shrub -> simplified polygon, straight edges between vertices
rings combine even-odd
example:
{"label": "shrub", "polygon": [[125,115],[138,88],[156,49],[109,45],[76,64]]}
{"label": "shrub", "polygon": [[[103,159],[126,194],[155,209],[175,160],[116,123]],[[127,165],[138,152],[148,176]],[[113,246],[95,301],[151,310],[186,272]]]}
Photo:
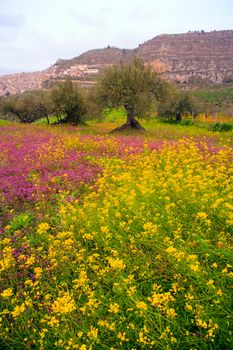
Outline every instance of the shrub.
{"label": "shrub", "polygon": [[233,125],[228,123],[220,123],[218,122],[210,126],[209,130],[213,131],[224,132],[230,131],[233,130]]}

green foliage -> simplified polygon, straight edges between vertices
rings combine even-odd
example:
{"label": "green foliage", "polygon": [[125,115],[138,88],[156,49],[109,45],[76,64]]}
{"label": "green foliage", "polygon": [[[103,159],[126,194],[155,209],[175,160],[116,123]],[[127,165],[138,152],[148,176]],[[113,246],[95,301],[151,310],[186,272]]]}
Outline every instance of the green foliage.
{"label": "green foliage", "polygon": [[0,107],[1,113],[11,120],[15,118],[19,120],[23,123],[31,123],[43,117],[48,118],[48,114],[50,113],[51,109],[51,102],[49,92],[40,90],[42,91],[33,91],[18,95],[14,96],[8,96],[1,99],[1,105]]}
{"label": "green foliage", "polygon": [[205,99],[206,100],[211,103],[217,103],[225,101],[232,101],[233,95],[233,87],[230,87],[226,88],[222,88],[216,89],[218,88],[213,89],[207,88],[204,90],[197,90],[193,92],[194,95]]}
{"label": "green foliage", "polygon": [[66,80],[65,82],[56,84],[52,90],[51,95],[55,114],[59,117],[60,115],[65,114],[64,122],[70,123],[76,125],[82,121],[84,116],[87,111],[84,99],[77,85],[78,84],[73,84],[71,80]]}
{"label": "green foliage", "polygon": [[118,120],[119,118],[126,117],[126,113],[125,109],[121,107],[119,108],[111,108],[105,107],[102,112],[104,119],[105,122],[114,122]]}
{"label": "green foliage", "polygon": [[1,119],[0,120],[0,127],[3,126],[11,125],[10,124],[11,122],[7,120]]}
{"label": "green foliage", "polygon": [[212,131],[225,132],[233,130],[233,125],[228,123],[216,123],[212,125],[208,128]]}
{"label": "green foliage", "polygon": [[[57,117],[55,116],[49,116],[49,118],[47,119],[48,118],[42,118],[35,121],[34,124],[40,125],[44,125],[48,124],[48,120],[49,119],[49,124],[57,124]],[[61,118],[62,120],[62,115]]]}
{"label": "green foliage", "polygon": [[85,116],[85,120],[97,120],[95,121],[101,120],[102,117],[101,116],[102,109],[101,105],[98,104],[96,100],[96,93],[95,89],[91,88],[82,88],[80,91],[80,92],[85,103],[86,111]]}
{"label": "green foliage", "polygon": [[200,106],[201,112],[205,112],[207,115],[219,112],[223,113],[225,115],[232,116],[233,106],[233,87],[226,87],[222,88],[207,88],[203,90],[202,89],[193,91],[192,93],[195,98],[197,99]]}
{"label": "green foliage", "polygon": [[32,219],[31,215],[25,214],[27,213],[21,213],[23,214],[15,215],[12,220],[11,222],[10,220],[10,231],[13,232],[17,230],[24,229],[31,223]]}
{"label": "green foliage", "polygon": [[123,64],[116,66],[110,68],[104,72],[100,79],[96,89],[99,102],[105,107],[113,108],[124,107],[127,113],[128,122],[133,127],[135,123],[135,116],[142,117],[146,112],[150,111],[153,100],[155,99],[159,100],[163,98],[166,84],[156,72],[149,66],[145,66],[142,60],[136,58],[132,64]]}
{"label": "green foliage", "polygon": [[35,96],[35,107],[39,115],[46,118],[47,124],[49,124],[50,123],[49,116],[52,112],[52,104],[51,95],[50,91],[42,90],[34,92]]}
{"label": "green foliage", "polygon": [[181,123],[181,125],[188,126],[193,125],[193,121],[191,120],[182,120]]}
{"label": "green foliage", "polygon": [[191,114],[195,115],[197,112],[197,106],[194,98],[190,93],[177,90],[173,86],[170,90],[166,100],[161,102],[158,106],[158,114],[159,116],[164,118],[168,118],[172,121],[174,117],[177,123],[182,121],[182,117],[186,114]]}

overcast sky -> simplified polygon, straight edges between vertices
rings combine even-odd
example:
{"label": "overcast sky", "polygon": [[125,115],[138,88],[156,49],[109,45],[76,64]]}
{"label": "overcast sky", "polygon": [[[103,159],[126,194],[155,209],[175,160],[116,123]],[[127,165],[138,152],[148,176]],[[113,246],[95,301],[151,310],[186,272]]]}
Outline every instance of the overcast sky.
{"label": "overcast sky", "polygon": [[192,30],[203,30],[208,31],[212,30],[233,29],[233,0],[114,0],[0,0],[0,74],[12,73],[16,72],[41,70],[47,68],[59,58],[72,58],[90,49],[106,47],[108,45],[123,48],[133,48],[161,33],[182,33]]}

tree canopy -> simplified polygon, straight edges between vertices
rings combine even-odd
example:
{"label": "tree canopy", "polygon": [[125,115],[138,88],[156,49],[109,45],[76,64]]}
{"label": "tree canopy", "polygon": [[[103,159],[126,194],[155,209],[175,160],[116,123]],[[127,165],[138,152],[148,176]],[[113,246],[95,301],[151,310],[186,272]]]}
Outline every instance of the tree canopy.
{"label": "tree canopy", "polygon": [[166,83],[157,72],[154,71],[152,67],[144,65],[143,61],[141,59],[135,58],[133,62],[129,64],[121,64],[110,68],[103,72],[96,87],[98,102],[105,106],[112,108],[113,107],[124,107],[127,114],[127,121],[120,129],[128,128],[143,129],[136,117],[143,117],[145,113],[149,111],[153,101],[156,100],[161,100],[164,96],[166,89]]}
{"label": "tree canopy", "polygon": [[4,97],[1,102],[1,110],[4,115],[9,116],[13,116],[19,119],[23,123],[31,123],[38,119],[43,118],[41,117],[46,117],[49,123],[48,116],[51,111],[51,102],[49,93],[46,91],[39,90],[41,91],[33,91],[24,93],[19,95],[11,96]]}
{"label": "tree canopy", "polygon": [[165,101],[162,101],[158,106],[158,115],[161,117],[169,118],[171,119],[175,118],[177,122],[181,121],[184,114],[188,113],[194,115],[197,113],[197,104],[194,97],[189,93],[187,92],[181,91],[177,89],[173,86],[169,91],[169,93]]}
{"label": "tree canopy", "polygon": [[66,80],[65,82],[59,83],[54,86],[51,93],[51,96],[54,108],[55,115],[65,115],[64,121],[76,125],[82,121],[83,117],[87,111],[84,99],[77,85],[70,80]]}

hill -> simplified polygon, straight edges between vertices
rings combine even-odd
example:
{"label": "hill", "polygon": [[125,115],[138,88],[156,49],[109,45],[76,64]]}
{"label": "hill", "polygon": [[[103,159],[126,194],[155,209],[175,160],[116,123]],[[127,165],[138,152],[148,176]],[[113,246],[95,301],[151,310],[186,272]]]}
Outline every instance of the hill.
{"label": "hill", "polygon": [[159,35],[141,44],[135,49],[122,49],[108,46],[107,48],[90,50],[77,57],[65,60],[60,59],[53,65],[44,71],[32,73],[23,73],[4,76],[0,77],[0,95],[12,94],[29,90],[43,88],[55,80],[64,78],[69,76],[85,85],[92,85],[101,70],[111,65],[121,62],[130,62],[135,55],[141,58],[146,62],[162,72],[168,79],[177,83],[189,86],[197,85],[226,84],[233,83],[233,30],[218,31],[206,32],[202,31],[179,34],[165,34]]}

